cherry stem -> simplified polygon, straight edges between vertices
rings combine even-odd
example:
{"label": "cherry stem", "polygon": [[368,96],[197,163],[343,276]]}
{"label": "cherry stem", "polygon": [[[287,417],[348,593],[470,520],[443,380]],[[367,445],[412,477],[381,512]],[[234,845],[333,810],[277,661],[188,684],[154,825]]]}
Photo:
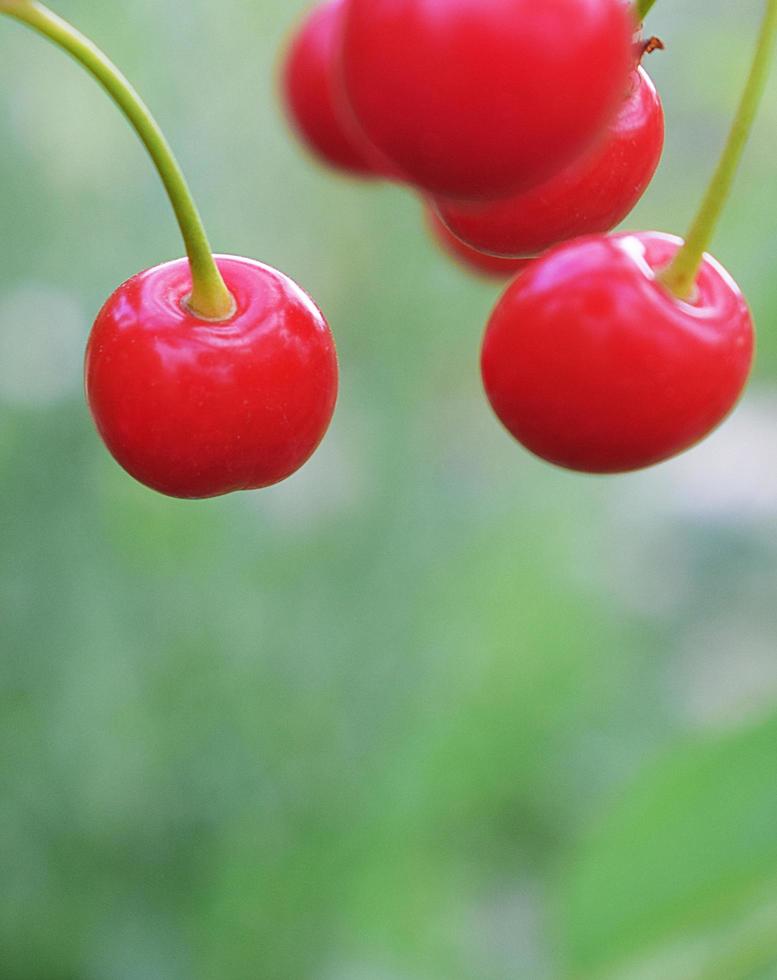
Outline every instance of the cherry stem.
{"label": "cherry stem", "polygon": [[698,213],[681,248],[669,266],[661,275],[661,280],[678,298],[685,299],[692,295],[696,276],[707,248],[713,236],[728,198],[765,89],[774,52],[774,41],[777,34],[777,0],[767,0],[765,13],[752,66],[725,149]]}
{"label": "cherry stem", "polygon": [[636,9],[638,22],[641,23],[655,4],[656,0],[638,0]]}
{"label": "cherry stem", "polygon": [[148,151],[164,185],[182,233],[191,269],[193,288],[187,303],[193,314],[205,319],[218,320],[227,318],[234,311],[234,302],[215,261],[201,218],[182,171],[161,129],[145,104],[129,82],[113,63],[85,36],[42,4],[33,0],[0,0],[0,14],[5,14],[26,24],[53,42],[72,56],[100,83],[129,121]]}

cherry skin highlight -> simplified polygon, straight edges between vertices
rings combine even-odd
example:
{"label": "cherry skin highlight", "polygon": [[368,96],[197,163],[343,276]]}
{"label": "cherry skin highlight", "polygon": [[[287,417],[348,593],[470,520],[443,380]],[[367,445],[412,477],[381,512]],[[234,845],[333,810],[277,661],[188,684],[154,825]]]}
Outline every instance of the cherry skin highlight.
{"label": "cherry skin highlight", "polygon": [[441,218],[458,238],[477,249],[505,256],[534,256],[561,242],[579,236],[610,231],[626,217],[645,192],[659,164],[664,144],[664,116],[660,98],[648,74],[640,67],[632,74],[631,89],[616,118],[610,125],[602,142],[548,181],[521,194],[502,200],[475,203],[438,199],[436,203]]}
{"label": "cherry skin highlight", "polygon": [[346,94],[365,133],[411,183],[432,193],[468,199],[502,197],[545,181],[593,143],[615,115],[626,91],[633,62],[632,36],[636,26],[630,6],[621,0],[394,0],[347,0],[343,49]]}
{"label": "cherry skin highlight", "polygon": [[508,279],[520,273],[533,260],[521,258],[506,258],[481,252],[462,242],[448,230],[432,208],[428,207],[426,211],[426,221],[431,234],[441,249],[459,264],[471,272],[481,277],[498,280]]}
{"label": "cherry skin highlight", "polygon": [[117,289],[99,313],[88,342],[85,369],[86,395],[97,429],[116,460],[138,481],[166,495],[183,498],[202,498],[271,485],[291,475],[312,455],[328,428],[337,398],[338,370],[334,341],[325,319],[304,291],[279,271],[242,257],[216,256],[217,264],[235,301],[235,312],[225,321],[209,322],[195,316],[185,305],[192,286],[189,263],[185,258],[141,272]]}
{"label": "cherry skin highlight", "polygon": [[297,30],[287,51],[282,74],[282,89],[288,117],[297,133],[316,158],[327,165],[360,177],[380,176],[384,170],[377,152],[362,133],[345,98],[340,63],[340,48],[345,0],[327,0],[313,9]]}
{"label": "cherry skin highlight", "polygon": [[551,250],[508,287],[489,321],[482,349],[481,365],[485,388],[495,413],[513,436],[533,453],[562,467],[594,473],[614,473],[639,469],[669,458],[698,443],[728,415],[740,396],[752,365],[753,331],[749,309],[737,285],[715,260],[706,254],[698,274],[694,296],[687,303],[674,296],[657,278],[682,244],[681,239],[655,232],[581,238]]}

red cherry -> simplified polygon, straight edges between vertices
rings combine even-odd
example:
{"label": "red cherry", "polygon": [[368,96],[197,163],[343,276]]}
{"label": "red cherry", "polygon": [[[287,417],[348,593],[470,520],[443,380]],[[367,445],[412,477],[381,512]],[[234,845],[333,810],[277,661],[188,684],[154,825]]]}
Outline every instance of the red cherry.
{"label": "red cherry", "polygon": [[748,307],[734,280],[707,254],[697,275],[695,295],[687,303],[673,296],[655,275],[667,266],[681,244],[680,238],[653,232],[584,238],[559,246],[535,262],[507,290],[489,321],[482,351],[482,370],[485,387],[493,408],[507,429],[528,449],[552,463],[578,470],[599,473],[629,471],[657,463],[694,445],[723,420],[737,402],[751,367],[753,348],[752,322]]}
{"label": "red cherry", "polygon": [[593,143],[619,108],[633,63],[632,36],[635,26],[630,5],[617,0],[350,0],[346,4],[343,56],[346,93],[368,138],[415,184],[434,193],[463,198],[486,198],[506,195],[544,181]]}
{"label": "red cherry", "polygon": [[283,69],[283,92],[289,119],[299,135],[316,157],[328,165],[363,177],[380,175],[383,170],[376,151],[362,133],[344,96],[340,65],[340,48],[345,0],[328,0],[314,8],[300,26],[288,49]]}
{"label": "red cherry", "polygon": [[608,130],[603,142],[548,181],[517,196],[493,202],[477,203],[438,199],[437,206],[443,220],[454,234],[477,249],[508,256],[538,255],[559,242],[583,235],[609,231],[623,220],[643,195],[659,164],[664,142],[664,117],[660,98],[649,76],[641,67],[632,76],[631,91]]}
{"label": "red cherry", "polygon": [[267,486],[287,478],[309,458],[325,434],[335,407],[338,373],[334,342],[324,317],[302,289],[279,271],[247,259],[220,255],[216,261],[235,301],[234,315],[222,322],[203,321],[190,312],[185,304],[192,285],[188,260],[177,260],[140,273],[118,288],[99,313],[88,343],[86,359],[86,395],[98,429],[112,455],[135,478],[153,489],[175,497],[200,498]]}
{"label": "red cherry", "polygon": [[426,218],[429,229],[442,250],[459,263],[476,274],[490,278],[502,280],[509,278],[521,272],[533,260],[521,258],[508,258],[487,254],[472,248],[460,240],[448,230],[432,208],[426,208]]}

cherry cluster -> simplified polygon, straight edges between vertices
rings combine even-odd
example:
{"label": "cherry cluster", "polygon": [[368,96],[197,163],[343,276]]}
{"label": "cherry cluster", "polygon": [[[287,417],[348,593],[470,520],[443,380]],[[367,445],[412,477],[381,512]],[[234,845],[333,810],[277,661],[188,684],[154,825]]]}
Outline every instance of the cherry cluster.
{"label": "cherry cluster", "polygon": [[[600,473],[629,471],[664,460],[698,442],[728,414],[741,394],[752,364],[753,330],[749,309],[733,279],[705,250],[725,202],[766,82],[777,25],[777,0],[765,0],[766,11],[755,57],[728,143],[697,218],[685,240],[657,232],[608,234],[641,198],[659,163],[665,134],[661,102],[642,64],[641,19],[656,0],[428,0],[324,0],[301,25],[285,57],[284,89],[291,118],[307,144],[325,163],[356,176],[405,183],[422,195],[433,232],[449,252],[476,270],[512,278],[487,324],[481,359],[484,388],[497,415],[516,439],[540,457],[571,469]],[[138,273],[113,292],[96,319],[86,350],[86,396],[98,430],[114,458],[141,483],[173,497],[198,498],[268,486],[290,476],[310,457],[329,428],[338,392],[338,364],[333,336],[322,314],[298,284],[268,265],[237,256],[214,255],[186,180],[158,124],[129,82],[95,44],[38,0],[0,0],[0,13],[37,31],[77,60],[114,100],[146,147],[167,192],[184,241],[186,257]]]}
{"label": "cherry cluster", "polygon": [[641,63],[644,53],[661,42],[642,42],[638,8],[621,0],[324,0],[307,16],[292,39],[284,61],[283,88],[290,121],[319,160],[352,176],[405,183],[422,194],[432,231],[447,252],[484,274],[512,278],[487,326],[480,359],[485,390],[498,417],[521,444],[554,464],[592,473],[624,472],[657,463],[691,447],[721,422],[739,398],[752,365],[753,335],[750,312],[735,282],[702,248],[695,258],[680,238],[655,232],[609,235],[641,198],[659,165],[664,139],[664,115],[657,91]]}

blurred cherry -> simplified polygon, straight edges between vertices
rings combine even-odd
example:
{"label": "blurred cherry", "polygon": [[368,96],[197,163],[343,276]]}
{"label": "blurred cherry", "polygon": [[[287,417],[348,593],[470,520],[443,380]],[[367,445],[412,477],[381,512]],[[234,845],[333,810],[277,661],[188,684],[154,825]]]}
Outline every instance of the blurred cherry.
{"label": "blurred cherry", "polygon": [[486,278],[504,280],[513,277],[527,267],[532,260],[528,259],[505,258],[481,252],[468,246],[449,231],[431,207],[427,207],[425,211],[427,224],[433,237],[444,252],[469,271]]}
{"label": "blurred cherry", "polygon": [[660,98],[648,74],[640,67],[633,74],[629,93],[601,143],[548,181],[523,193],[506,199],[477,203],[438,199],[436,203],[441,218],[453,233],[472,247],[498,255],[513,256],[534,256],[560,242],[583,235],[609,231],[627,216],[646,190],[660,161],[664,139],[664,117]]}
{"label": "blurred cherry", "polygon": [[340,57],[340,50],[345,0],[326,0],[312,9],[294,34],[285,57],[282,76],[283,91],[288,117],[302,140],[316,157],[325,164],[361,177],[380,176],[385,168],[377,152],[362,133],[344,96]]}
{"label": "blurred cherry", "polygon": [[408,181],[432,193],[464,198],[486,198],[508,195],[545,181],[596,141],[619,108],[633,63],[632,37],[635,25],[631,6],[616,0],[446,0],[346,0],[343,60],[347,95],[368,138],[405,174]]}

